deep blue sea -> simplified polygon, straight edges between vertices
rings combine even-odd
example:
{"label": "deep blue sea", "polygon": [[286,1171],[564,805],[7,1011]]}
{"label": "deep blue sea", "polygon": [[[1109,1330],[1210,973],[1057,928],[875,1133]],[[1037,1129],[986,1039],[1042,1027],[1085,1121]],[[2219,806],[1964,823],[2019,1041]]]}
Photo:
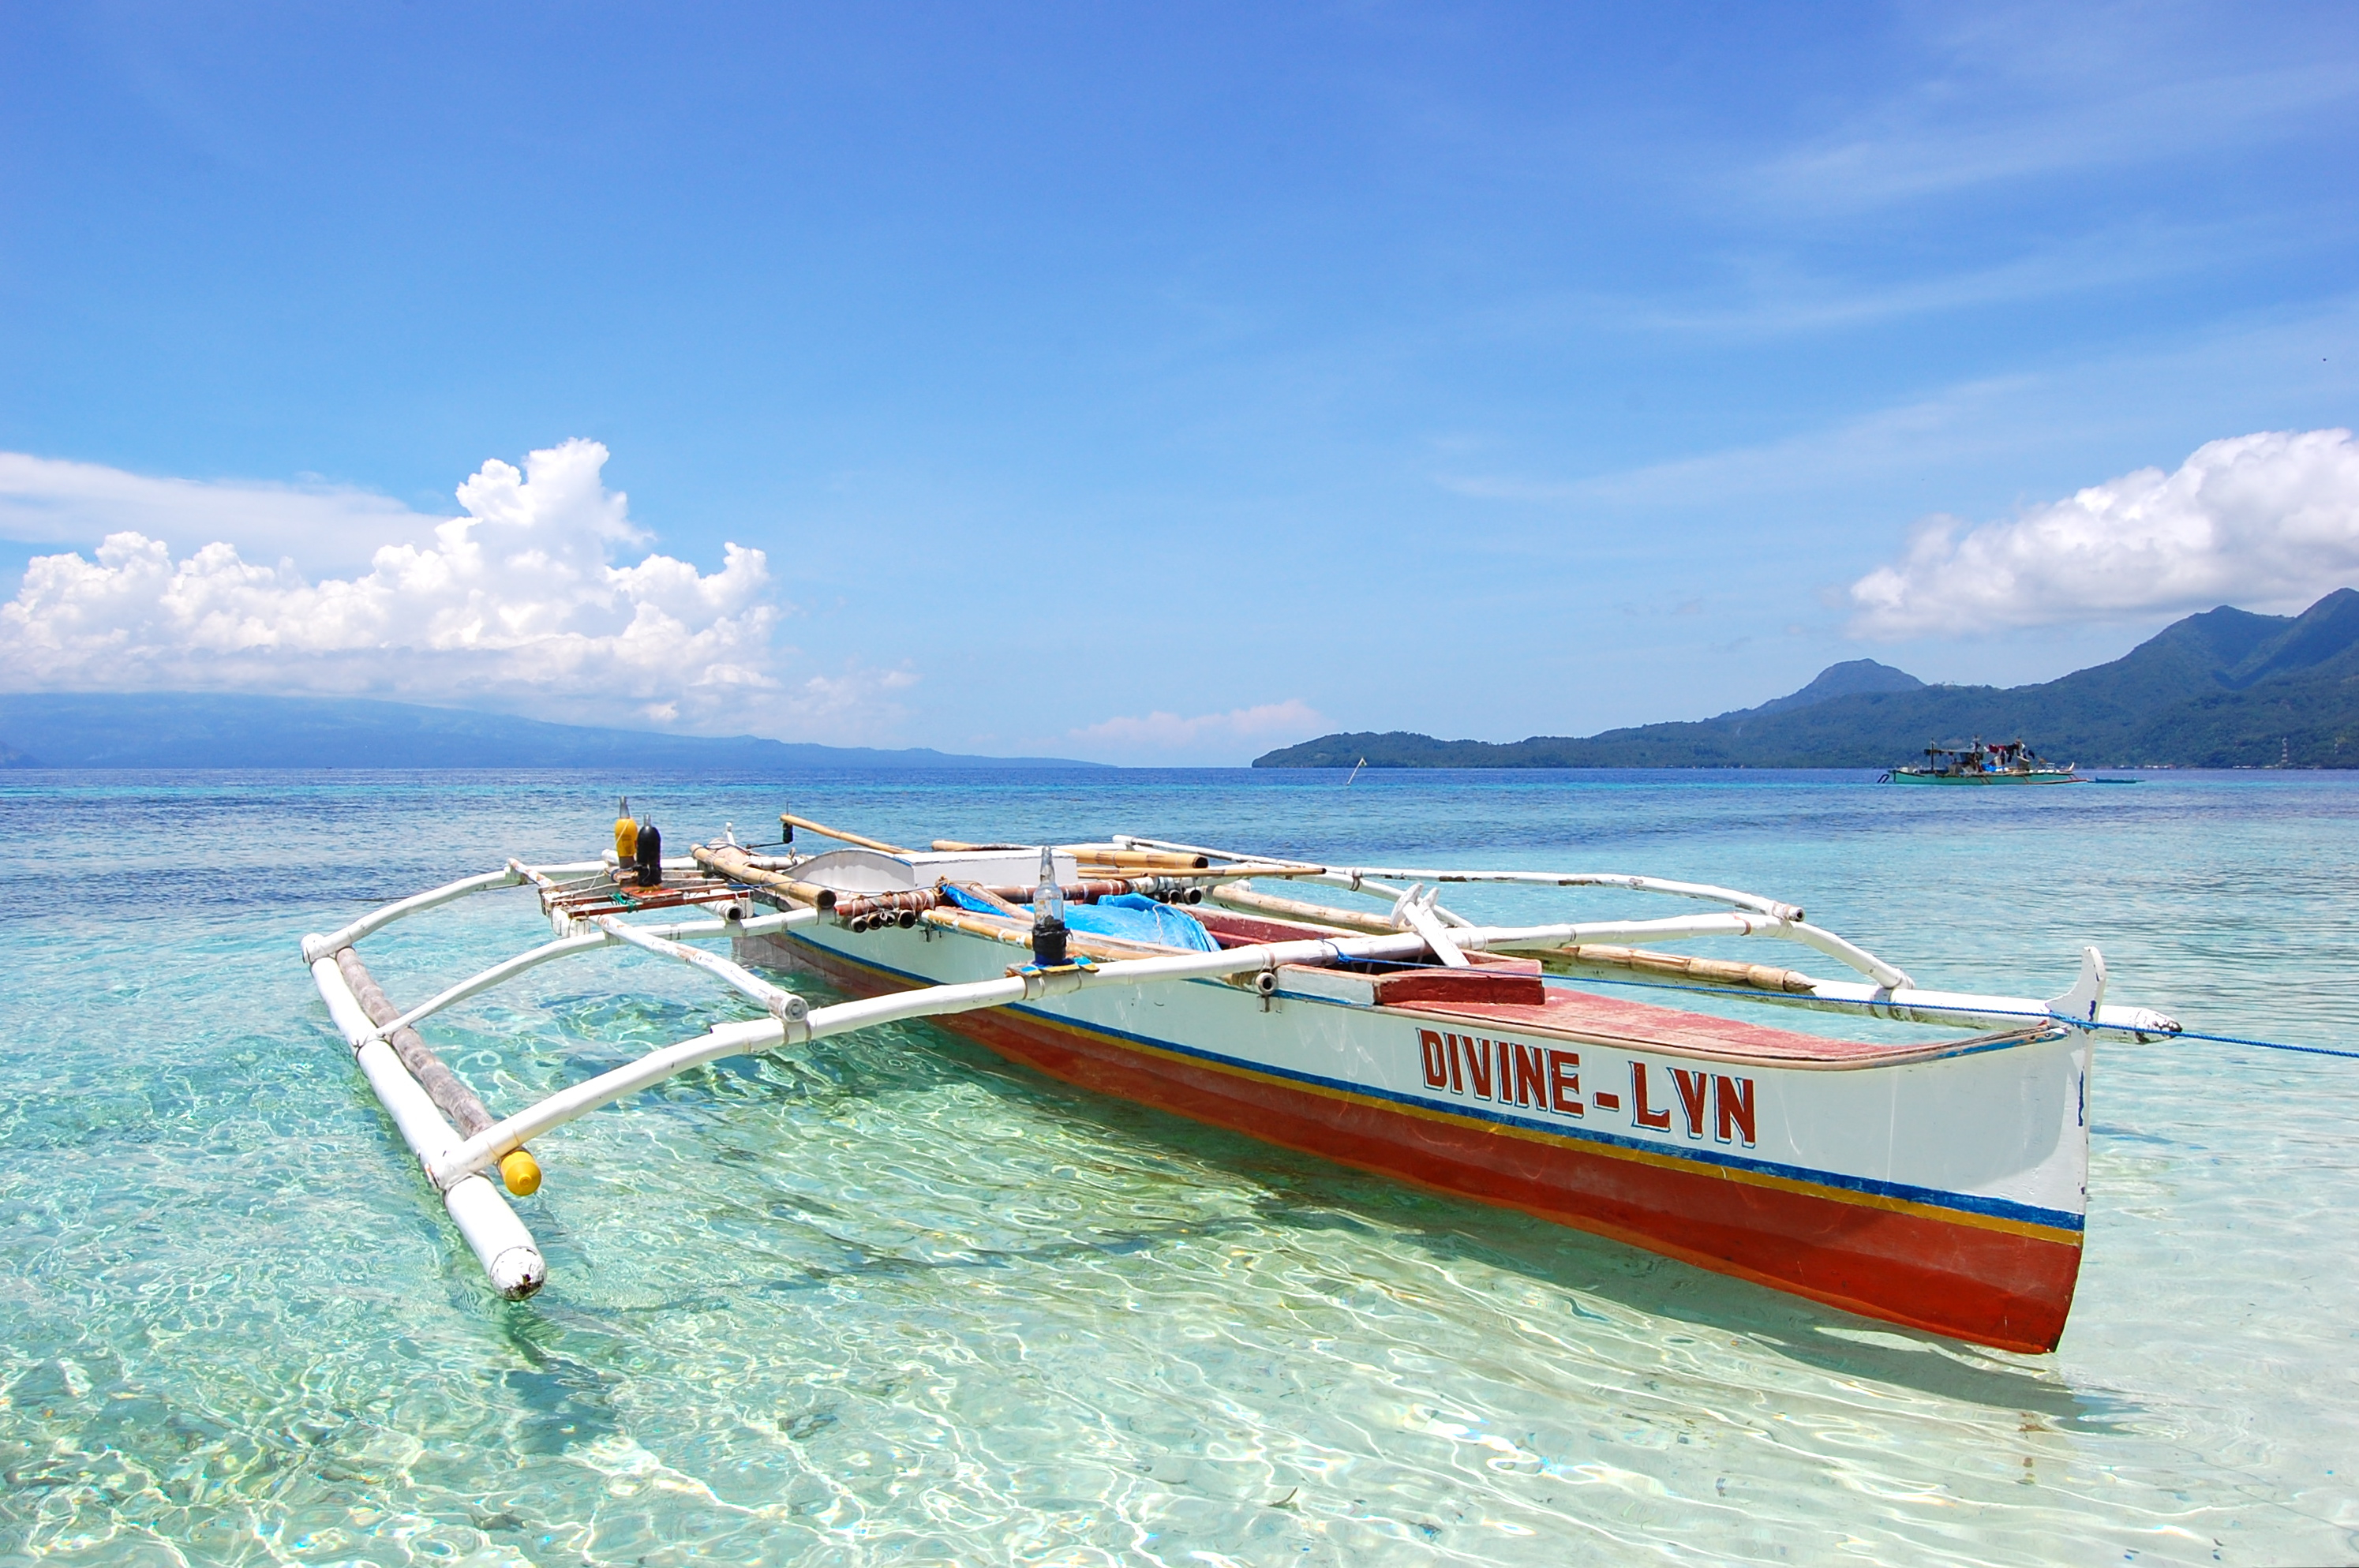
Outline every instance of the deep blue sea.
{"label": "deep blue sea", "polygon": [[[594,855],[626,789],[679,848],[722,829],[772,837],[780,807],[900,842],[1147,834],[1356,862],[1638,871],[1782,897],[1932,985],[2049,996],[2070,985],[2084,942],[2106,952],[2116,1000],[2157,1005],[2202,1031],[2359,1051],[2359,777],[2150,773],[2134,787],[1968,790],[1876,788],[1864,773],[1264,773],[1072,770],[744,779],[497,773],[0,774],[0,1564],[244,1563],[2342,1563],[2359,1561],[2359,1061],[2187,1040],[2099,1046],[2087,1257],[2073,1320],[2053,1356],[1996,1354],[1866,1322],[1517,1215],[1420,1192],[1047,1082],[922,1024],[693,1073],[536,1141],[547,1185],[518,1207],[550,1258],[550,1284],[526,1304],[495,1300],[331,1029],[296,944],[384,900],[503,862]],[[497,1112],[740,1010],[679,967],[614,952],[546,968],[428,1027]],[[363,944],[399,1001],[548,936],[527,894],[479,897]],[[1452,898],[1475,916],[1694,908],[1506,889]],[[1830,974],[1815,955],[1755,946],[1748,955]]]}

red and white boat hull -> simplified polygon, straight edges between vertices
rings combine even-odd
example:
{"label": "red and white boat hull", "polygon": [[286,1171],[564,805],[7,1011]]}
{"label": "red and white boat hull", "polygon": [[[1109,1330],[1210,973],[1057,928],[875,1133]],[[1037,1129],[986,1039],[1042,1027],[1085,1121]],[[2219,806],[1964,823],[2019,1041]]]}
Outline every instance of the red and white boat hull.
{"label": "red and white boat hull", "polygon": [[[1549,987],[1546,1001],[1370,1000],[1365,981],[1288,967],[1274,997],[1226,981],[1103,986],[1032,1004],[945,1016],[940,1025],[1060,1080],[1364,1168],[1531,1214],[1873,1317],[2014,1351],[2052,1349],[2068,1314],[2080,1261],[2085,1201],[2087,1036],[2057,1028],[1910,1051],[1822,1040]],[[811,969],[854,996],[997,976],[1021,952],[989,938],[923,926],[860,931],[825,923],[737,943],[743,963]]]}

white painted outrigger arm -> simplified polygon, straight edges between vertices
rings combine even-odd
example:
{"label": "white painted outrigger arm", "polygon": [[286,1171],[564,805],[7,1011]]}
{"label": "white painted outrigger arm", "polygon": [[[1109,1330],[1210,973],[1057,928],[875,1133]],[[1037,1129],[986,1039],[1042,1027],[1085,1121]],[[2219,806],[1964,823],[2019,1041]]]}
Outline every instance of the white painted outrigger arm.
{"label": "white painted outrigger arm", "polygon": [[[438,1184],[461,1182],[540,1134],[676,1074],[724,1057],[817,1040],[885,1023],[1000,1007],[1107,985],[1217,979],[1293,964],[1414,957],[1427,950],[1429,937],[1414,931],[1397,935],[1303,940],[1230,949],[1221,953],[1127,960],[1049,971],[1028,969],[1003,979],[926,987],[813,1009],[777,1008],[772,1018],[729,1024],[667,1047],[566,1089],[469,1138],[427,1166]],[[1668,935],[1791,933],[1795,923],[1730,914],[1648,922],[1593,922],[1517,928],[1462,928],[1448,934],[1459,947],[1505,950],[1663,938]],[[1822,986],[1822,1002],[1893,1018],[1919,1017],[1922,1021],[2008,1025],[2058,1018],[2046,1004],[2030,999],[1888,988]],[[2097,1009],[2081,1027],[2143,1033],[2176,1032],[2176,1023],[2147,1009]]]}
{"label": "white painted outrigger arm", "polygon": [[[462,1138],[387,1041],[398,1029],[544,963],[622,942],[710,969],[742,990],[756,986],[775,1014],[802,1008],[801,1001],[720,958],[669,940],[683,935],[765,934],[819,918],[816,910],[794,909],[745,920],[703,920],[634,928],[611,916],[592,918],[594,931],[570,935],[495,964],[382,1026],[372,1021],[337,963],[336,955],[364,937],[402,919],[478,892],[532,882],[548,888],[556,876],[603,873],[603,861],[528,868],[513,860],[503,870],[464,878],[380,908],[332,933],[306,935],[301,950],[332,1019],[405,1142],[429,1172]],[[492,1182],[478,1172],[456,1182],[435,1181],[450,1215],[499,1294],[512,1301],[530,1296],[546,1280],[546,1263],[532,1236]]]}
{"label": "white painted outrigger arm", "polygon": [[[594,931],[563,937],[493,965],[444,990],[387,1023],[375,1028],[376,1033],[386,1037],[543,964],[625,942],[670,957],[693,954],[687,962],[700,963],[714,956],[679,945],[681,937],[774,934],[822,918],[819,910],[799,909],[738,921],[706,920],[647,926],[627,926],[612,916],[593,919]],[[756,980],[761,991],[747,993],[766,1006],[776,987]],[[741,976],[746,972],[730,964]]]}
{"label": "white painted outrigger arm", "polygon": [[353,944],[363,937],[408,915],[447,903],[478,891],[517,885],[523,877],[512,866],[506,869],[469,877],[380,907],[330,935],[311,934],[303,938],[302,952],[307,964]]}
{"label": "white painted outrigger arm", "polygon": [[[1532,886],[1613,887],[1714,902],[1767,917],[1768,922],[1729,928],[1665,930],[1665,936],[1719,934],[1775,934],[1786,936],[1837,960],[1888,988],[1908,988],[1914,983],[1905,972],[1832,932],[1806,923],[1801,907],[1728,888],[1616,873],[1570,873],[1322,866],[1308,862],[1286,862],[1202,846],[1115,833],[1110,842],[1121,846],[1288,866],[1297,878],[1396,898],[1396,916],[1405,922],[1410,919],[1402,890],[1371,879],[1381,878],[1416,883],[1493,883]],[[1428,899],[1420,904],[1428,916],[1465,930],[1471,924]]]}
{"label": "white painted outrigger arm", "polygon": [[1424,938],[1410,934],[1263,944],[1214,953],[1130,960],[1046,971],[1031,969],[1001,979],[930,986],[809,1010],[799,1019],[777,1018],[719,1026],[701,1036],[662,1049],[562,1091],[478,1134],[428,1167],[438,1184],[461,1181],[538,1134],[678,1073],[726,1056],[832,1036],[887,1022],[941,1016],[1068,994],[1102,985],[1212,979],[1319,959],[1405,956],[1423,951]]}

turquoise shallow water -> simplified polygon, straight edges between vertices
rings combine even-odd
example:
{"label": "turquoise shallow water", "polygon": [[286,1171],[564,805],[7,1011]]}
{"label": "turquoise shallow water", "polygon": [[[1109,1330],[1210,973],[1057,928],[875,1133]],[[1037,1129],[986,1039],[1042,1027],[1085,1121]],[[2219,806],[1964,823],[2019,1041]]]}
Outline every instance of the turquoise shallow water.
{"label": "turquoise shallow water", "polygon": [[[551,1258],[550,1287],[519,1306],[493,1300],[329,1029],[294,944],[370,905],[524,854],[592,850],[623,789],[653,804],[671,843],[797,811],[902,840],[1145,833],[1368,860],[1622,869],[1725,883],[1788,898],[1932,983],[2060,992],[2086,940],[2106,949],[2118,999],[2157,1004],[2200,1029],[2359,1049],[2359,781],[2321,775],[2155,776],[2135,788],[1963,792],[1873,789],[1862,776],[1729,774],[1303,774],[1076,772],[734,781],[491,775],[1,775],[0,1563],[2300,1563],[2359,1561],[2359,1166],[2351,1138],[2359,1062],[2187,1042],[2100,1046],[2087,1258],[2073,1320],[2056,1356],[2016,1357],[1888,1329],[1511,1214],[1420,1192],[1044,1082],[922,1025],[825,1043],[803,1061],[723,1063],[539,1140],[549,1184],[522,1209]],[[728,1011],[673,966],[607,953],[479,1000],[432,1034],[499,1109]],[[373,942],[372,965],[398,999],[545,935],[525,898],[483,898]],[[1474,914],[1538,913],[1532,894],[1455,899]]]}

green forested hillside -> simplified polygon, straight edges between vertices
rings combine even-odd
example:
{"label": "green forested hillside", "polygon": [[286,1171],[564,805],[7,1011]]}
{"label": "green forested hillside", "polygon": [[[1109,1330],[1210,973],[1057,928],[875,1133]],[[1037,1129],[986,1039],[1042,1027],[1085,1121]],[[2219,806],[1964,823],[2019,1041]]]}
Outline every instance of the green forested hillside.
{"label": "green forested hillside", "polygon": [[1699,722],[1652,724],[1577,738],[1539,736],[1507,744],[1440,740],[1404,732],[1333,735],[1266,754],[1256,767],[1887,767],[1911,759],[1930,743],[1971,738],[2025,739],[2049,759],[2089,767],[2359,767],[2359,593],[2343,588],[2298,616],[2269,616],[2225,607],[2181,619],[2120,659],[2037,685],[2011,688],[1942,686],[1852,691],[1809,700],[1811,688],[1755,709]]}

